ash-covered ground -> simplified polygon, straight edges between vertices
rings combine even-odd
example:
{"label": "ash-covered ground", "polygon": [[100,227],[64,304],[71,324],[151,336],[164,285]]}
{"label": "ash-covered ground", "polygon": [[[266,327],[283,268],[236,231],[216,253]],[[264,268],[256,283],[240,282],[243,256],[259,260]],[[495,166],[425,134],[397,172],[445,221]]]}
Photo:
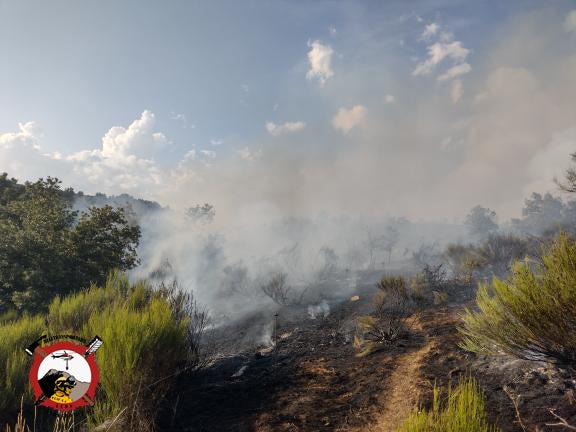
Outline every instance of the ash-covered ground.
{"label": "ash-covered ground", "polygon": [[[218,331],[216,337],[220,354],[209,366],[180,381],[166,402],[160,427],[164,431],[242,432],[247,431],[394,431],[415,407],[431,405],[433,385],[444,387],[467,375],[477,378],[485,394],[489,418],[498,424],[503,431],[536,431],[559,430],[549,424],[560,422],[548,409],[554,407],[556,414],[572,423],[576,421],[574,398],[574,381],[553,368],[538,363],[514,360],[507,357],[484,357],[468,353],[457,347],[460,340],[457,330],[464,307],[473,307],[473,292],[452,292],[449,303],[441,306],[428,305],[411,317],[410,335],[386,349],[363,357],[357,357],[353,342],[356,318],[372,311],[372,299],[377,290],[373,283],[362,283],[348,298],[341,300],[330,299],[313,305],[272,308]],[[254,328],[271,328],[270,339],[259,339]]]}

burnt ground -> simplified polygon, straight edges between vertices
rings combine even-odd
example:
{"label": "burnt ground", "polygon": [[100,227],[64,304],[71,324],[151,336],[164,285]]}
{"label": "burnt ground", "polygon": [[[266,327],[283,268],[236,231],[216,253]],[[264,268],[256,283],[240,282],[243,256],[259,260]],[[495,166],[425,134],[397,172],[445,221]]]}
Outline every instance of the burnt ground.
{"label": "burnt ground", "polygon": [[[328,317],[311,319],[304,313],[284,313],[280,309],[278,320],[278,342],[275,349],[248,349],[236,355],[225,356],[204,370],[179,381],[161,418],[161,431],[208,431],[212,432],[277,431],[393,431],[417,405],[430,405],[433,385],[445,386],[465,375],[476,377],[485,393],[488,417],[505,431],[522,431],[512,399],[516,401],[524,429],[529,432],[566,429],[545,424],[558,422],[548,410],[555,407],[557,414],[576,426],[576,407],[573,396],[573,382],[555,369],[541,364],[516,360],[506,357],[486,357],[473,355],[458,348],[459,337],[456,328],[465,303],[429,308],[414,318],[412,337],[392,348],[360,358],[355,355],[350,328],[355,316],[362,314],[370,307],[371,291],[364,290],[357,302],[347,301],[333,307]],[[230,328],[231,344],[235,332]]]}

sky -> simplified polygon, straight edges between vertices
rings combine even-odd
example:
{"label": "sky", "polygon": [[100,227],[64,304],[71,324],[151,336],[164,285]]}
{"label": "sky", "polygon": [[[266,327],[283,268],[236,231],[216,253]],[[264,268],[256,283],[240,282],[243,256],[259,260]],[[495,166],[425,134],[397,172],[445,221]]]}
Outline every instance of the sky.
{"label": "sky", "polygon": [[219,217],[257,214],[271,217],[328,214],[379,217],[404,215],[418,220],[461,219],[475,204],[487,205],[506,217],[519,215],[523,200],[533,191],[557,191],[553,178],[562,176],[576,145],[576,1],[480,1],[446,0],[413,1],[275,0],[166,0],[83,1],[61,0],[0,0],[0,171],[24,181],[55,175],[66,185],[87,193],[130,194],[179,209],[208,201],[216,206]]}

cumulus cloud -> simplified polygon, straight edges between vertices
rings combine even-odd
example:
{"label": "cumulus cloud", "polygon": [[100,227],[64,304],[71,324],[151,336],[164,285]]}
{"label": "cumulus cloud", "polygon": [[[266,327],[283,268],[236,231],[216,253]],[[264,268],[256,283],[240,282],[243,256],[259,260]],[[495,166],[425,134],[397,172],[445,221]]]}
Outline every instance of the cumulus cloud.
{"label": "cumulus cloud", "polygon": [[571,32],[576,33],[576,9],[571,11],[566,15],[566,17],[564,23],[564,27],[565,31],[570,33]]}
{"label": "cumulus cloud", "polygon": [[469,73],[472,69],[470,64],[466,63],[464,63],[454,66],[438,77],[438,81],[445,81],[453,79]]}
{"label": "cumulus cloud", "polygon": [[130,124],[127,128],[119,126],[112,127],[103,137],[100,147],[90,150],[84,150],[65,155],[58,152],[44,152],[40,145],[42,134],[37,124],[33,122],[19,124],[19,132],[0,134],[0,163],[3,169],[9,171],[11,175],[24,179],[31,180],[48,175],[55,175],[81,189],[95,191],[128,191],[137,192],[146,190],[152,186],[159,186],[162,181],[162,174],[152,156],[166,147],[169,143],[164,135],[153,130],[155,115],[149,111],[144,111],[140,117]]}
{"label": "cumulus cloud", "polygon": [[364,106],[360,105],[356,105],[349,109],[344,108],[340,108],[332,120],[332,124],[334,128],[339,130],[345,134],[362,123],[365,119],[367,110]]}
{"label": "cumulus cloud", "polygon": [[446,59],[450,59],[457,63],[463,62],[469,54],[470,50],[464,47],[460,41],[453,41],[449,42],[437,42],[427,47],[428,57],[427,59],[417,64],[413,72],[414,76],[431,74],[439,64]]}
{"label": "cumulus cloud", "polygon": [[268,133],[274,136],[278,136],[282,135],[301,131],[305,128],[306,124],[301,121],[296,121],[294,122],[286,122],[283,124],[276,124],[272,122],[267,122],[265,126]]}
{"label": "cumulus cloud", "polygon": [[309,69],[306,75],[308,80],[317,79],[322,87],[325,85],[326,81],[334,75],[331,62],[334,51],[331,46],[323,44],[318,40],[308,43],[310,49],[308,53]]}
{"label": "cumulus cloud", "polygon": [[20,179],[33,180],[50,174],[50,169],[53,172],[61,172],[62,164],[58,159],[58,154],[55,158],[48,154],[43,153],[40,143],[42,136],[42,131],[39,125],[33,121],[18,124],[18,131],[12,132],[0,133],[0,171],[6,171],[12,176]]}
{"label": "cumulus cloud", "polygon": [[[418,62],[411,75],[415,76],[430,75],[443,65],[444,63],[451,62],[450,66],[437,76],[438,82],[448,82],[452,81],[450,88],[450,96],[453,103],[457,103],[462,98],[464,90],[464,85],[461,78],[472,71],[472,66],[466,61],[471,51],[464,47],[461,41],[454,40],[454,33],[445,31],[439,32],[439,26],[433,23],[427,26],[423,32],[421,40],[428,42],[427,51],[428,57],[424,60]],[[432,39],[437,39],[433,44]]]}
{"label": "cumulus cloud", "polygon": [[431,23],[425,27],[425,29],[422,34],[422,39],[427,40],[431,38],[432,36],[436,35],[439,29],[439,25],[436,23]]}
{"label": "cumulus cloud", "polygon": [[241,149],[236,151],[236,152],[240,157],[242,159],[248,161],[252,161],[256,160],[260,158],[262,154],[260,150],[253,150],[248,147],[245,147]]}
{"label": "cumulus cloud", "polygon": [[103,136],[101,148],[77,152],[66,157],[67,161],[72,162],[74,172],[85,177],[92,183],[110,188],[115,187],[125,190],[132,190],[147,186],[160,184],[162,175],[151,157],[162,149],[169,143],[164,134],[153,131],[155,116],[151,111],[144,111],[139,118],[131,123],[127,128],[120,126],[113,127]]}

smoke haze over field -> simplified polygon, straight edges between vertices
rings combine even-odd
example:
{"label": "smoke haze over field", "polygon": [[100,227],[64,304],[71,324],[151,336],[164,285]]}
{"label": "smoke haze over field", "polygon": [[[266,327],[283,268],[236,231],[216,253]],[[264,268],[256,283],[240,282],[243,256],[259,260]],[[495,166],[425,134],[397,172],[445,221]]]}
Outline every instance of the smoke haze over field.
{"label": "smoke haze over field", "polygon": [[[458,2],[416,5],[413,12],[394,2],[375,11],[366,5],[341,3],[332,15],[333,25],[324,27],[321,17],[330,5],[321,2],[316,6],[296,5],[286,19],[297,19],[293,11],[308,12],[318,21],[316,30],[307,20],[308,42],[283,30],[287,55],[276,59],[262,85],[243,83],[239,95],[229,94],[231,106],[220,110],[207,105],[207,113],[218,119],[219,126],[204,124],[182,112],[166,112],[171,99],[148,98],[137,111],[129,107],[108,131],[100,129],[101,142],[88,140],[106,116],[80,118],[69,112],[72,125],[44,124],[50,116],[28,108],[10,92],[3,103],[15,106],[22,122],[14,132],[14,124],[0,124],[6,132],[0,134],[0,169],[18,178],[31,179],[49,175],[61,177],[65,184],[87,192],[130,193],[181,209],[200,202],[212,202],[218,210],[217,223],[241,225],[243,220],[271,221],[285,216],[358,215],[374,218],[396,215],[427,219],[460,218],[479,201],[505,216],[518,215],[523,198],[533,190],[553,190],[553,177],[561,174],[576,146],[576,80],[576,34],[571,25],[569,2],[540,7],[514,1],[505,9],[489,2],[482,3],[476,16],[463,14]],[[35,88],[49,85],[50,73],[60,69],[60,62],[47,62],[46,78],[37,77]],[[5,71],[0,78],[1,85],[22,88],[25,81]],[[247,42],[238,52],[248,56],[266,55]],[[185,103],[197,114],[195,93],[203,91],[198,87]],[[143,2],[142,13],[153,13],[160,4]],[[193,67],[189,60],[182,59],[165,67]],[[496,23],[486,27],[493,8],[500,12]],[[2,37],[6,60],[16,55]],[[55,138],[68,130],[71,134],[60,146]],[[75,129],[89,123],[91,132],[84,136]],[[273,9],[283,10],[284,2],[266,2]],[[257,28],[251,35],[268,36],[266,28]],[[64,41],[54,34],[52,50]],[[242,62],[241,73],[257,69]],[[380,16],[385,22],[377,25],[369,15]],[[105,109],[104,102],[94,95],[94,103]],[[165,86],[161,80],[152,80],[149,85]],[[80,35],[85,39],[91,30],[89,25]],[[111,42],[103,38],[99,43],[103,49]],[[14,57],[13,70],[23,67]],[[226,14],[232,28],[238,21]],[[169,43],[160,34],[156,44]],[[112,78],[97,78],[102,86]],[[148,61],[134,53],[132,60]],[[283,72],[278,64],[292,65]],[[118,26],[113,31],[127,37]],[[275,100],[264,110],[263,102]],[[9,10],[19,14],[16,4]],[[206,5],[207,13],[218,13]],[[135,67],[126,62],[127,72]],[[246,127],[237,126],[240,117]]]}

